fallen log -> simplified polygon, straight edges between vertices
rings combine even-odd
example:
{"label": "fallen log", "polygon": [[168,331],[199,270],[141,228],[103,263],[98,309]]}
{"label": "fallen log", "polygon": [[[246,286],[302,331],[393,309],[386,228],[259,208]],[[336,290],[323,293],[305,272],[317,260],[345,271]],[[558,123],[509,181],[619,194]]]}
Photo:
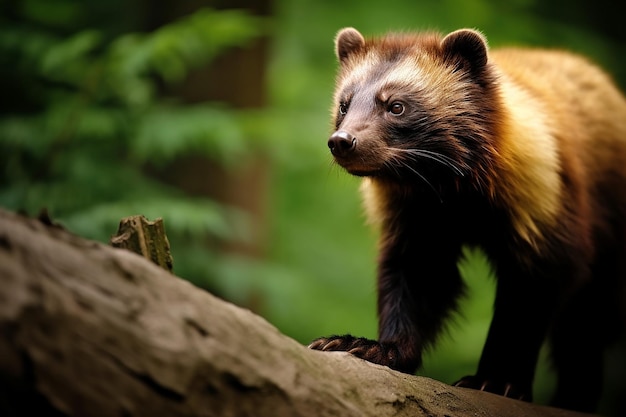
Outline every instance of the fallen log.
{"label": "fallen log", "polygon": [[357,359],[346,353],[328,353],[309,350],[280,332],[261,317],[218,298],[173,275],[134,253],[80,238],[50,223],[0,210],[0,416],[273,416],[482,416],[513,417],[518,416],[573,417],[581,414],[517,401],[482,392],[453,387],[427,378],[407,375]]}

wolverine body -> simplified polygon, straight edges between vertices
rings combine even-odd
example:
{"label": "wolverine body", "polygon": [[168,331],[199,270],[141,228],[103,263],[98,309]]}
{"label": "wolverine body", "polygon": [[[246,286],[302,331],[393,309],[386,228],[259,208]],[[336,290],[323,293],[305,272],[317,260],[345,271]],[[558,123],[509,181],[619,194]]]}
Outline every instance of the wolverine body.
{"label": "wolverine body", "polygon": [[347,350],[362,358],[406,372],[414,372],[421,364],[423,349],[432,345],[465,289],[456,266],[464,244],[481,246],[493,264],[498,279],[494,316],[476,375],[462,378],[457,384],[529,400],[539,348],[547,337],[558,380],[553,405],[580,410],[593,410],[600,395],[603,349],[624,329],[624,311],[620,306],[626,291],[626,101],[603,71],[578,56],[560,51],[505,49],[489,52],[483,35],[473,30],[459,30],[444,37],[436,34],[398,34],[367,40],[357,31],[349,27],[338,34],[335,47],[340,64],[333,115],[336,129],[327,143],[337,162],[350,173],[364,177],[362,189],[369,218],[381,228],[378,280],[379,339],[375,341],[346,335],[315,340],[310,347],[322,350]]}

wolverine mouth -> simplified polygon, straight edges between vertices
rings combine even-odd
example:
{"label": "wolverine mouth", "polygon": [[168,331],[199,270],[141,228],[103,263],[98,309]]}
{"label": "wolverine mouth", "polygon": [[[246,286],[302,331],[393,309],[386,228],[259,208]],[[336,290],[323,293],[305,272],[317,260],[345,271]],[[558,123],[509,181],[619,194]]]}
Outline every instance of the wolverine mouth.
{"label": "wolverine mouth", "polygon": [[343,168],[349,173],[356,176],[363,177],[368,177],[376,176],[380,175],[381,168],[377,166],[370,166],[361,162],[354,161],[354,158],[345,159],[335,156],[335,162]]}
{"label": "wolverine mouth", "polygon": [[360,177],[377,176],[380,174],[380,170],[376,170],[368,169],[357,168],[343,167],[349,174]]}
{"label": "wolverine mouth", "polygon": [[360,177],[374,177],[379,175],[380,174],[380,170],[373,171],[355,170],[351,170],[347,169],[348,172],[352,175]]}

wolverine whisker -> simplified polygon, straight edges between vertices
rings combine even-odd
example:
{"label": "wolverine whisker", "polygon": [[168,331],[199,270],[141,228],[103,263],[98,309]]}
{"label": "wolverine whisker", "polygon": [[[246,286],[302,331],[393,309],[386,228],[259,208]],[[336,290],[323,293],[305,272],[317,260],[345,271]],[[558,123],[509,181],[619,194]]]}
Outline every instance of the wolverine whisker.
{"label": "wolverine whisker", "polygon": [[[415,174],[429,186],[434,192],[437,196],[440,202],[444,202],[440,194],[434,185],[422,174],[409,164],[408,164],[396,155],[391,158],[397,163],[392,165],[398,165],[402,167],[407,169]],[[393,171],[398,172],[395,166]],[[389,166],[388,164],[385,165]]]}
{"label": "wolverine whisker", "polygon": [[456,161],[449,157],[440,153],[432,151],[420,149],[389,148],[390,150],[401,153],[424,158],[432,160],[441,164],[449,168],[457,174],[461,176],[465,176],[465,172],[457,166]]}

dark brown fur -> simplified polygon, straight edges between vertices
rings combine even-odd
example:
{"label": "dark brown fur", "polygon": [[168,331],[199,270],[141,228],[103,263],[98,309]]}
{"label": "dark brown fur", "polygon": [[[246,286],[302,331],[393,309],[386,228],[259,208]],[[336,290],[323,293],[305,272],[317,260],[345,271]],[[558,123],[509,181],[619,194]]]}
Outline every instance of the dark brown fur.
{"label": "dark brown fur", "polygon": [[370,361],[411,373],[421,365],[423,349],[433,344],[465,288],[456,266],[464,244],[481,246],[492,260],[498,279],[494,317],[476,375],[461,379],[457,384],[530,400],[537,356],[544,339],[549,338],[558,379],[554,405],[581,410],[592,410],[600,396],[602,351],[623,329],[624,314],[619,305],[625,294],[626,264],[626,100],[602,72],[581,58],[559,51],[504,50],[488,53],[485,39],[475,31],[461,30],[444,37],[436,34],[388,36],[367,41],[353,28],[339,32],[335,50],[341,64],[333,110],[336,131],[328,142],[336,161],[350,173],[365,177],[363,191],[370,218],[381,227],[378,285],[379,339],[374,341],[348,335],[317,339],[310,347],[323,350],[345,350]]}

